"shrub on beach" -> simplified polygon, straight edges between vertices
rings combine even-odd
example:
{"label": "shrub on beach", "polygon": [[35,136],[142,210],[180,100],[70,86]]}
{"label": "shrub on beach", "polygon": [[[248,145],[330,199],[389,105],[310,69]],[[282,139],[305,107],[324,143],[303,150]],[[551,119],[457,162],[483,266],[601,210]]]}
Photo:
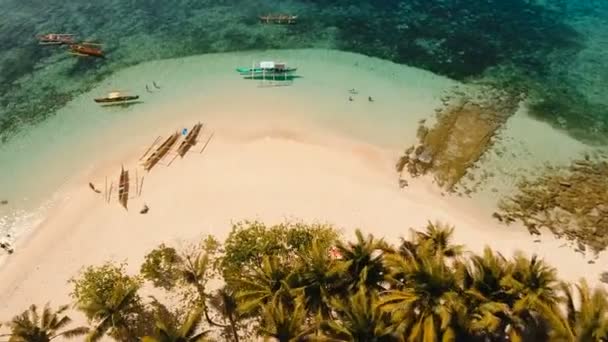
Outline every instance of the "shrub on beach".
{"label": "shrub on beach", "polygon": [[[452,242],[453,227],[431,222],[421,231],[412,231],[411,237],[395,245],[357,231],[355,241],[344,241],[333,227],[326,225],[289,224],[269,226],[259,222],[243,222],[235,225],[224,244],[211,237],[205,237],[200,244],[178,249],[161,244],[146,256],[140,276],[127,276],[124,265],[107,263],[99,267],[89,267],[71,281],[76,308],[87,316],[91,325],[89,340],[95,340],[105,334],[119,341],[134,341],[144,337],[144,341],[243,341],[261,337],[284,341],[584,341],[605,341],[608,337],[608,298],[602,289],[591,289],[583,279],[574,289],[557,278],[556,269],[535,256],[527,257],[518,252],[510,259],[487,248],[479,255],[464,252],[463,247]],[[158,297],[145,302],[138,294],[154,290]]]}

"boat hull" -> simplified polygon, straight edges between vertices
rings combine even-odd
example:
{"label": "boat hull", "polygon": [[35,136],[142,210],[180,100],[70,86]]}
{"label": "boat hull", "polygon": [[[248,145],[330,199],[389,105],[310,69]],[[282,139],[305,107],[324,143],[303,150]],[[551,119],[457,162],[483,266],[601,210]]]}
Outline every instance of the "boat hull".
{"label": "boat hull", "polygon": [[253,75],[247,74],[242,78],[249,80],[257,80],[278,81],[291,81],[299,77],[300,76],[287,74],[275,75]]}
{"label": "boat hull", "polygon": [[281,77],[293,75],[297,70],[297,68],[290,68],[278,70],[274,69],[249,68],[237,68],[237,70],[242,76],[257,77]]}
{"label": "boat hull", "polygon": [[75,55],[86,57],[106,58],[105,57],[105,55],[103,51],[99,49],[83,46],[76,46],[72,45],[70,49],[70,52]]}
{"label": "boat hull", "polygon": [[286,24],[288,25],[295,24],[297,19],[297,16],[287,15],[266,15],[264,16],[260,16],[258,17],[261,23],[268,24]]}
{"label": "boat hull", "polygon": [[122,97],[110,98],[98,98],[93,100],[97,103],[123,103],[131,101],[138,100],[140,96],[120,96]]}
{"label": "boat hull", "polygon": [[56,45],[73,44],[75,43],[74,36],[70,34],[48,34],[46,35],[40,35],[37,37],[39,41],[40,44],[47,45]]}

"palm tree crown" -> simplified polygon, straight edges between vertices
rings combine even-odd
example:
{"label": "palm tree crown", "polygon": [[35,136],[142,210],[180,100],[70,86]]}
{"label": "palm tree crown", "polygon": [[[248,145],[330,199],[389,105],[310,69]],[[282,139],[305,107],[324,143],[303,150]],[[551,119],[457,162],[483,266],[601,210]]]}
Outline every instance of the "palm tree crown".
{"label": "palm tree crown", "polygon": [[147,336],[142,338],[142,342],[201,342],[205,341],[205,336],[210,332],[208,331],[198,332],[201,325],[203,313],[201,309],[195,309],[189,314],[181,325],[178,325],[175,319],[170,318],[166,316],[163,318],[157,316],[155,332],[153,336]]}
{"label": "palm tree crown", "polygon": [[62,314],[67,310],[68,306],[61,306],[54,313],[47,303],[44,307],[41,316],[38,312],[36,305],[31,305],[30,308],[19,315],[15,316],[9,324],[11,329],[10,342],[48,342],[58,337],[71,338],[83,335],[88,332],[88,328],[84,327],[79,327],[67,330],[61,331],[64,328],[72,321],[68,316]]}

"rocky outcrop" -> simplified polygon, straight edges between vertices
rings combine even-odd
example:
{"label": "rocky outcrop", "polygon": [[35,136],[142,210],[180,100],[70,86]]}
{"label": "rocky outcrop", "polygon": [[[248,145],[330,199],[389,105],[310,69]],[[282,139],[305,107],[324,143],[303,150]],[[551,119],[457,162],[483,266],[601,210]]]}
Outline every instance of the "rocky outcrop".
{"label": "rocky outcrop", "polygon": [[534,234],[540,234],[540,229],[546,228],[559,237],[564,237],[575,242],[578,246],[578,250],[584,251],[587,244],[595,253],[604,250],[608,245],[608,162],[602,155],[591,159],[588,155],[585,159],[576,160],[566,167],[547,167],[542,176],[531,180],[526,179],[518,184],[518,192],[514,195],[502,200],[499,204],[500,210],[493,216],[501,221],[508,223],[515,221],[520,221]]}
{"label": "rocky outcrop", "polygon": [[433,127],[429,128],[422,124],[418,130],[419,143],[408,148],[395,166],[399,172],[407,170],[411,176],[416,177],[430,172],[441,187],[449,191],[453,190],[456,185],[466,174],[469,169],[490,149],[499,130],[516,111],[520,101],[520,97],[484,85],[467,94],[457,91],[453,94],[443,98],[444,107],[437,110],[437,120]]}

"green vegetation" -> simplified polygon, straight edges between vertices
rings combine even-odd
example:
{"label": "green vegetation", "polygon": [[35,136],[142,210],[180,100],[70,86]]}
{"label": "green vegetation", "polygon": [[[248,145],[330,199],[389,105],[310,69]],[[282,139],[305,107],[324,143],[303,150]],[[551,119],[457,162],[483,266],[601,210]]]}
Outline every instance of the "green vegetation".
{"label": "green vegetation", "polygon": [[29,309],[14,317],[8,324],[11,330],[9,342],[47,342],[59,337],[68,338],[77,337],[85,334],[90,330],[86,327],[78,327],[67,330],[63,330],[72,320],[67,316],[61,316],[68,308],[68,306],[61,306],[54,313],[47,303],[40,314],[36,305],[31,305]]}
{"label": "green vegetation", "polygon": [[[126,275],[125,265],[106,264],[87,268],[77,277],[71,280],[76,309],[86,315],[92,328],[78,328],[58,333],[70,320],[58,316],[66,310],[64,306],[55,314],[47,308],[40,319],[34,307],[9,322],[11,341],[48,341],[59,334],[66,337],[88,333],[86,341],[94,341],[105,335],[120,341],[245,341],[260,337],[281,341],[413,341],[608,341],[608,298],[602,289],[591,289],[583,279],[577,286],[575,296],[570,285],[558,280],[556,270],[535,256],[527,257],[518,252],[510,259],[488,248],[480,255],[465,252],[463,247],[451,242],[453,227],[429,222],[423,231],[412,231],[411,237],[395,245],[357,231],[354,241],[344,241],[333,227],[322,225],[288,224],[268,227],[258,221],[235,224],[224,244],[206,236],[200,244],[179,249],[162,244],[147,255],[138,276]],[[153,297],[147,303],[138,295],[152,291],[166,304]]]}

